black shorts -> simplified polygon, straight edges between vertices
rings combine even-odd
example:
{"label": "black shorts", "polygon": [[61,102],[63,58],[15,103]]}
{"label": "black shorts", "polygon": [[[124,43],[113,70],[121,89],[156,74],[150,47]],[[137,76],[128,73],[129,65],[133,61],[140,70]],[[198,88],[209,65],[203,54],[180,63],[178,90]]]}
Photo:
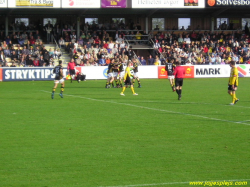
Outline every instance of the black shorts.
{"label": "black shorts", "polygon": [[235,85],[233,90],[232,85],[228,85],[228,91],[233,91],[237,90],[237,85],[236,87]]}
{"label": "black shorts", "polygon": [[183,78],[176,78],[175,81],[175,86],[182,86],[183,84]]}
{"label": "black shorts", "polygon": [[69,74],[71,75],[75,75],[75,69],[71,70],[69,70]]}
{"label": "black shorts", "polygon": [[124,84],[127,85],[132,85],[131,79],[128,75],[127,77]]}
{"label": "black shorts", "polygon": [[77,80],[79,80],[84,81],[86,77],[86,75],[82,75],[78,74],[77,76]]}

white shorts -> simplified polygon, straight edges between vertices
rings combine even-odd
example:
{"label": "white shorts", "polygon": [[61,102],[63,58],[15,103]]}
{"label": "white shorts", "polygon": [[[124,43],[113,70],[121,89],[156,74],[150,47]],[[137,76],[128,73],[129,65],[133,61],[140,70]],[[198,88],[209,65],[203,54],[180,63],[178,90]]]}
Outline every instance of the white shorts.
{"label": "white shorts", "polygon": [[137,72],[133,74],[136,79],[138,76],[138,72]]}
{"label": "white shorts", "polygon": [[116,77],[118,76],[118,72],[113,72],[113,76]]}
{"label": "white shorts", "polygon": [[174,79],[174,75],[172,75],[168,76],[169,81],[170,80],[173,80]]}
{"label": "white shorts", "polygon": [[64,82],[64,78],[63,78],[59,80],[54,80],[54,83],[58,83],[57,84],[59,83],[62,84]]}
{"label": "white shorts", "polygon": [[108,78],[109,78],[113,77],[113,73],[108,73]]}
{"label": "white shorts", "polygon": [[125,74],[125,72],[120,72],[119,77],[119,78],[123,78]]}

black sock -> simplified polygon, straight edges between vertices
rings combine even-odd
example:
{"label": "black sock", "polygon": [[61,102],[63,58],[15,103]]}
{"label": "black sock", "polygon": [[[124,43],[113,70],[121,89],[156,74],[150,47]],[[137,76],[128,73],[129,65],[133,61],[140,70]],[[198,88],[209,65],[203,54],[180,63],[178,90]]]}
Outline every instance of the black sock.
{"label": "black sock", "polygon": [[180,96],[182,92],[182,91],[180,88],[179,93]]}
{"label": "black sock", "polygon": [[179,96],[179,89],[176,89],[176,92]]}

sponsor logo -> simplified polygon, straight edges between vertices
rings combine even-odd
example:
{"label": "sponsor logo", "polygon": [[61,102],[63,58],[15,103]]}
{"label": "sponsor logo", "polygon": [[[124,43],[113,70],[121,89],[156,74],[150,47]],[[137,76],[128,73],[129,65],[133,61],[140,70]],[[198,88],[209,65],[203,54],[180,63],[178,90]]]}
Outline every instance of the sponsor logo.
{"label": "sponsor logo", "polygon": [[216,6],[214,5],[219,6],[241,6],[250,5],[250,0],[207,0],[207,4],[210,6]]}
{"label": "sponsor logo", "polygon": [[167,72],[165,69],[165,66],[158,66],[158,77],[159,79],[163,78],[167,78],[168,77]]}
{"label": "sponsor logo", "polygon": [[191,72],[191,68],[187,68],[186,70],[186,74],[190,74]]}
{"label": "sponsor logo", "polygon": [[194,66],[183,66],[185,70],[185,78],[194,78]]}
{"label": "sponsor logo", "polygon": [[166,68],[161,68],[160,72],[162,76],[163,75],[164,75],[166,70],[164,69]]}
{"label": "sponsor logo", "polygon": [[196,75],[220,75],[221,73],[220,72],[220,68],[197,68],[196,71]]}
{"label": "sponsor logo", "polygon": [[236,68],[238,69],[239,77],[245,77],[247,74],[247,67],[244,65],[240,65]]}
{"label": "sponsor logo", "polygon": [[[44,69],[37,68],[35,69],[3,69],[3,80],[51,80],[55,78],[55,74],[53,74],[53,70],[52,68]],[[67,70],[68,69],[63,69],[64,76],[66,74]]]}
{"label": "sponsor logo", "polygon": [[106,79],[108,77],[107,70],[108,72],[108,68],[105,68],[103,71],[103,75]]}
{"label": "sponsor logo", "polygon": [[73,0],[69,0],[69,6],[73,6],[74,5],[74,1]]}

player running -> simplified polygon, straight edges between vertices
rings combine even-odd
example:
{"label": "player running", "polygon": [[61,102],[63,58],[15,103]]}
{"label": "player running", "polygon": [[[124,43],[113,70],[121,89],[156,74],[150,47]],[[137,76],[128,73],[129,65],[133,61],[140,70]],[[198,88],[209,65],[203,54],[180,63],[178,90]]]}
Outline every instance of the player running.
{"label": "player running", "polygon": [[237,89],[238,85],[238,70],[235,66],[235,61],[231,61],[230,64],[231,70],[228,86],[228,93],[231,95],[232,99],[232,103],[229,104],[232,105],[236,104],[239,100],[236,96],[236,93],[235,93]]}
{"label": "player running", "polygon": [[124,85],[122,89],[122,93],[121,91],[120,95],[125,96],[124,93],[125,89],[130,85],[131,90],[133,94],[133,95],[137,95],[139,94],[135,93],[133,85],[131,81],[131,76],[132,76],[130,72],[130,68],[132,64],[130,61],[127,63],[126,71],[125,69],[125,74],[123,79],[124,81]]}
{"label": "player running", "polygon": [[185,70],[181,65],[180,67],[180,62],[177,61],[176,64],[177,66],[174,71],[173,75],[175,76],[175,80],[176,92],[178,95],[178,100],[181,100],[182,94],[181,96],[182,92],[183,79],[185,75]]}
{"label": "player running", "polygon": [[57,87],[60,82],[61,85],[61,90],[60,94],[59,94],[61,98],[63,98],[63,94],[65,83],[64,84],[64,80],[63,76],[64,77],[63,73],[62,62],[63,61],[59,60],[59,65],[58,65],[54,68],[53,73],[56,74],[54,82],[54,86],[52,91],[51,98],[54,99],[54,94]]}
{"label": "player running", "polygon": [[175,91],[175,86],[174,77],[173,73],[175,68],[176,67],[174,63],[174,59],[173,59],[169,62],[171,63],[166,63],[165,70],[167,71],[168,75],[168,79],[172,88],[173,92]]}

